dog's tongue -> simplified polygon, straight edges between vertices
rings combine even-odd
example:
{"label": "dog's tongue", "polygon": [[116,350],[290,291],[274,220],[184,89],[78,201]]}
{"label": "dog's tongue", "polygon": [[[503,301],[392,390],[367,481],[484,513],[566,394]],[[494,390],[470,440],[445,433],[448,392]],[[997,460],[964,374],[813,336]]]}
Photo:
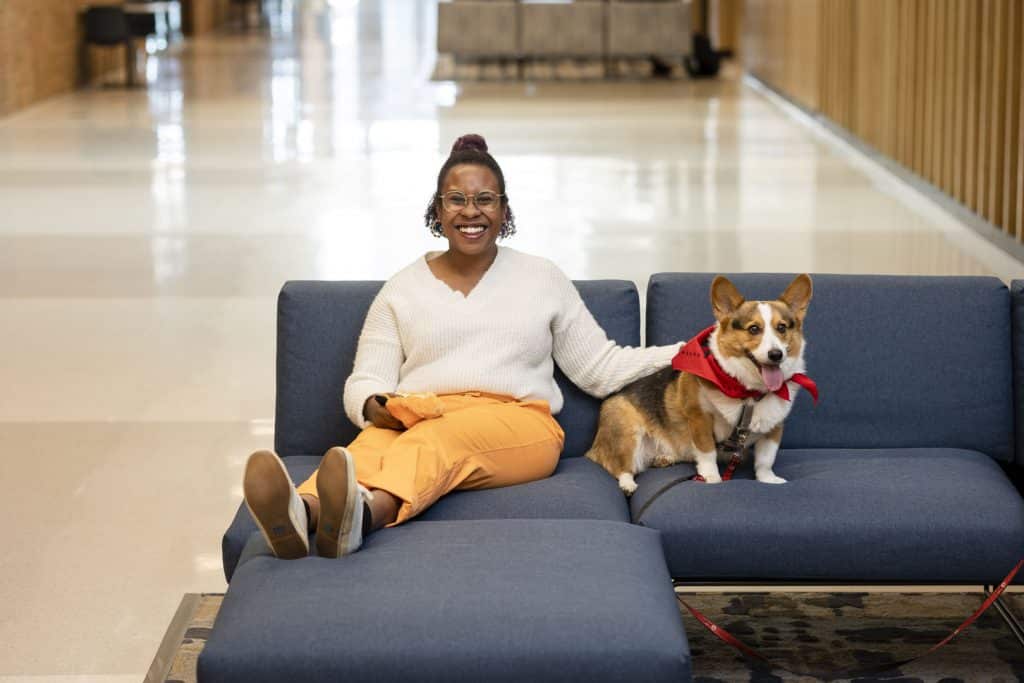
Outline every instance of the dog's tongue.
{"label": "dog's tongue", "polygon": [[762,366],[760,368],[763,381],[771,392],[774,392],[781,388],[784,382],[783,373],[780,367],[772,367]]}

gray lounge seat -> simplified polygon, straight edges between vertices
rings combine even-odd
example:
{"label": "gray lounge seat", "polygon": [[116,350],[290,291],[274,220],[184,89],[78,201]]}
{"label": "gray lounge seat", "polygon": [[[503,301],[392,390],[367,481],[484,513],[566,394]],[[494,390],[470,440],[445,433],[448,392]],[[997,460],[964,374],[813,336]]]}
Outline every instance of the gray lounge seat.
{"label": "gray lounge seat", "polygon": [[[629,524],[628,506],[612,477],[582,456],[594,435],[600,402],[582,393],[556,371],[566,402],[558,418],[567,434],[562,461],[552,478],[519,486],[451,494],[414,521],[370,536],[361,551],[340,561],[314,557],[284,562],[273,557],[244,507],[239,509],[223,543],[225,573],[231,584],[199,663],[199,680],[210,681],[460,680],[605,681],[623,680],[676,681],[689,680],[689,652],[657,533]],[[341,411],[341,389],[352,364],[359,328],[380,283],[293,283],[286,284],[279,299],[277,414],[275,444],[296,484],[311,473],[328,447],[349,442],[358,433]],[[609,336],[624,344],[639,345],[639,300],[635,286],[627,281],[577,282],[585,302]]]}
{"label": "gray lounge seat", "polygon": [[[285,562],[273,558],[242,508],[224,539],[225,571],[231,585],[198,667],[202,681],[319,680],[690,680],[690,657],[669,577],[682,581],[995,582],[1024,554],[1024,501],[1004,471],[1024,465],[1024,431],[1013,420],[1024,417],[1024,281],[1007,288],[997,279],[817,275],[807,328],[809,373],[822,389],[819,407],[802,392],[787,423],[776,472],[790,481],[783,486],[755,483],[747,462],[727,484],[668,483],[694,473],[690,464],[646,471],[628,506],[610,475],[581,457],[594,435],[599,403],[557,376],[567,400],[559,419],[567,434],[565,453],[554,477],[522,486],[451,494],[416,520],[372,535],[360,552],[340,562],[313,557]],[[329,446],[347,443],[357,434],[341,410],[340,394],[366,310],[381,283],[288,283],[279,299],[278,394],[275,446],[297,481],[308,475]],[[650,279],[647,309],[647,343],[666,344],[688,338],[710,323],[709,274],[659,274]],[[604,281],[577,283],[586,304],[611,337],[624,344],[638,344],[639,306],[632,283]],[[774,299],[791,279],[782,275],[739,275],[732,279],[749,298]]]}
{"label": "gray lounge seat", "polygon": [[[1014,461],[1014,415],[1009,291],[999,279],[980,277],[816,276],[815,291],[806,323],[808,372],[822,390],[819,407],[802,392],[786,424],[775,472],[790,482],[776,487],[739,479],[714,486],[689,482],[668,490],[637,519],[648,500],[672,478],[686,475],[688,465],[643,473],[631,503],[634,521],[661,530],[671,573],[678,579],[930,582],[996,582],[1024,555],[1024,502],[998,464]],[[712,322],[708,297],[712,274],[658,274],[648,287],[648,344],[662,344],[694,333]],[[791,279],[786,275],[745,275],[731,277],[742,293],[752,299],[775,299]]]}
{"label": "gray lounge seat", "polygon": [[313,557],[284,562],[268,555],[262,538],[255,536],[234,576],[197,669],[200,681],[303,681],[309,683],[343,681],[679,681],[690,680],[689,651],[657,533],[627,523],[586,520],[483,520],[455,522],[413,522],[372,535],[361,551],[340,561]]}
{"label": "gray lounge seat", "polygon": [[635,522],[661,531],[666,559],[672,576],[686,580],[786,582],[803,581],[910,583],[997,583],[1024,554],[1024,501],[992,457],[969,450],[913,448],[909,449],[806,449],[781,451],[774,471],[789,482],[779,486],[756,483],[749,463],[739,469],[735,479],[720,486],[689,482],[671,488],[640,513],[659,489],[677,477],[693,475],[692,465],[680,465],[644,473],[630,502]]}

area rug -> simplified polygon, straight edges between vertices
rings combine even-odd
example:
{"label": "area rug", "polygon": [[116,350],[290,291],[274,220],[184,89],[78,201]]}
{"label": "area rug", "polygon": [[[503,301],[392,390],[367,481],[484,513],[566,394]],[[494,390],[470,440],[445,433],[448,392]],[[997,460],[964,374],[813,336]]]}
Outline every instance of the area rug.
{"label": "area rug", "polygon": [[196,683],[196,666],[198,658],[208,638],[223,599],[224,594],[201,594],[170,664],[170,669],[162,679],[167,683]]}
{"label": "area rug", "polygon": [[[990,683],[1021,683],[1024,679],[1024,650],[993,608],[945,648],[903,668],[869,676],[851,677],[844,673],[887,662],[897,662],[921,653],[943,638],[982,603],[982,593],[943,594],[883,593],[779,593],[681,594],[686,601],[722,627],[790,672],[753,663],[708,632],[686,610],[682,610],[692,654],[694,681],[698,683],[841,681],[907,683],[947,683],[983,681]],[[224,596],[220,594],[202,594],[197,601],[164,680],[168,683],[195,683],[196,662],[210,632]],[[1024,594],[1006,595],[1006,601],[1020,618],[1024,615]]]}
{"label": "area rug", "polygon": [[677,63],[659,62],[657,66],[651,59],[614,59],[606,60],[598,58],[532,59],[489,59],[457,60],[451,55],[439,53],[431,78],[435,81],[549,81],[643,80],[652,79],[679,80],[687,76],[681,60]]}
{"label": "area rug", "polygon": [[[977,681],[1015,683],[1024,682],[1024,649],[993,607],[944,648],[901,668],[880,672],[876,667],[918,656],[943,639],[984,601],[983,593],[778,593],[680,594],[687,603],[770,660],[774,668],[745,657],[705,629],[687,612],[683,612],[693,660],[694,681],[701,683],[748,681],[883,681],[952,683]],[[1013,609],[1020,615],[1022,596],[1008,596]],[[876,673],[851,676],[871,667]]]}

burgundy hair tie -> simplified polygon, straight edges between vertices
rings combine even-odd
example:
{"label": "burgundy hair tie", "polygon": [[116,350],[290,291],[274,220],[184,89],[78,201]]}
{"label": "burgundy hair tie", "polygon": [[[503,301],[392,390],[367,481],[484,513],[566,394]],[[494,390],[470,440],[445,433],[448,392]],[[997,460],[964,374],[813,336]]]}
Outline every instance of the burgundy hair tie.
{"label": "burgundy hair tie", "polygon": [[481,135],[475,134],[466,134],[458,138],[453,144],[451,152],[453,154],[459,151],[468,150],[475,150],[486,153],[488,149],[486,141]]}

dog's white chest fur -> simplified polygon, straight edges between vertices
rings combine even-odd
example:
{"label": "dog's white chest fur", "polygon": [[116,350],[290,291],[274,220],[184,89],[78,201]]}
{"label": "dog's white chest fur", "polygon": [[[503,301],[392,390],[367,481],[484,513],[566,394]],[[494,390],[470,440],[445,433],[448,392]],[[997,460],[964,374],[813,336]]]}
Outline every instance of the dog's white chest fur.
{"label": "dog's white chest fur", "polygon": [[787,382],[791,400],[785,400],[774,394],[768,394],[759,401],[737,399],[728,397],[716,389],[701,387],[699,397],[703,409],[714,415],[714,425],[715,441],[720,442],[728,438],[740,420],[744,402],[752,402],[754,406],[750,424],[751,438],[747,443],[752,443],[761,436],[769,432],[785,420],[792,408],[798,385],[792,382]]}

